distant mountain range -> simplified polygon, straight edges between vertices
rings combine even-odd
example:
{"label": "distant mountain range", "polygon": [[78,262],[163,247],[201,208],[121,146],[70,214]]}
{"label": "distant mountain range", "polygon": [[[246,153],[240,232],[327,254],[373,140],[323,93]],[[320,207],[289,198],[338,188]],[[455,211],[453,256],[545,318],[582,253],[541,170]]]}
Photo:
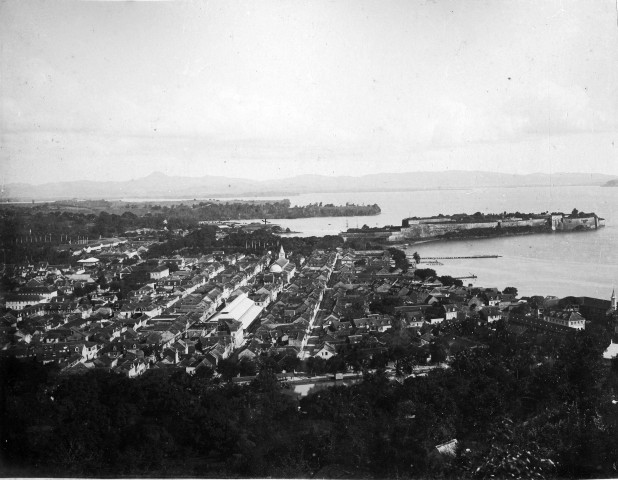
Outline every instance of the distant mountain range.
{"label": "distant mountain range", "polygon": [[596,186],[607,185],[618,181],[614,175],[570,173],[516,175],[482,171],[447,171],[441,172],[380,173],[361,176],[343,176],[301,175],[283,179],[262,181],[216,176],[191,177],[171,176],[156,172],[142,178],[126,181],[77,181],[50,183],[38,185],[22,183],[6,184],[2,200],[20,201],[72,199],[104,199],[141,198],[161,199],[206,198],[232,196],[279,196],[309,193],[359,191],[389,191],[451,189],[483,187],[568,186],[583,185]]}

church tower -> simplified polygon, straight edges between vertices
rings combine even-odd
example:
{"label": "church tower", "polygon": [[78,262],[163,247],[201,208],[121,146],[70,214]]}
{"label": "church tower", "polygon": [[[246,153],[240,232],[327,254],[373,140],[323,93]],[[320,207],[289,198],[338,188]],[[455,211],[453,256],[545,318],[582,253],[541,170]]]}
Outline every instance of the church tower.
{"label": "church tower", "polygon": [[617,309],[617,304],[615,292],[615,288],[613,291],[610,299],[611,303],[611,309],[614,311],[618,310]]}
{"label": "church tower", "polygon": [[285,259],[286,257],[285,252],[282,245],[281,246],[278,259]]}

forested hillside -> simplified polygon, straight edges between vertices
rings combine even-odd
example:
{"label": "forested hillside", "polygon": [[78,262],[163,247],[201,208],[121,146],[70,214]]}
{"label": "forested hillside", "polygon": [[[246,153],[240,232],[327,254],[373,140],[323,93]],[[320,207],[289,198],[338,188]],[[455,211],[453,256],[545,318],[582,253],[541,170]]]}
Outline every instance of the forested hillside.
{"label": "forested hillside", "polygon": [[[618,411],[610,393],[618,388],[618,370],[601,363],[602,340],[596,332],[580,332],[561,341],[537,336],[515,337],[501,327],[494,332],[486,329],[473,334],[489,348],[459,353],[448,369],[400,382],[389,380],[381,370],[367,374],[360,384],[320,391],[298,401],[275,378],[267,360],[258,362],[261,372],[250,385],[241,387],[212,377],[207,370],[190,377],[183,372],[152,370],[136,380],[101,372],[59,378],[52,368],[13,360],[1,361],[2,395],[0,448],[4,475],[69,476],[197,476],[303,477],[340,475],[352,478],[559,478],[616,477]],[[459,440],[455,458],[438,454],[434,446],[452,439]]]}

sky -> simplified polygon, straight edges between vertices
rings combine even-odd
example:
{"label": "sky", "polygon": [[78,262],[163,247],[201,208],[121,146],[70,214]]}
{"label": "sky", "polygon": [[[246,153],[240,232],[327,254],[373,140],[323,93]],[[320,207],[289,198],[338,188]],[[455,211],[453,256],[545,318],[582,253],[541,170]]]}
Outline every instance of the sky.
{"label": "sky", "polygon": [[159,171],[169,175],[199,176],[210,175],[260,179],[283,178],[300,174],[357,175],[384,172],[483,170],[513,173],[595,172],[618,175],[618,21],[616,0],[556,1],[429,0],[129,1],[0,0],[0,182],[44,183],[65,180],[128,180]]}

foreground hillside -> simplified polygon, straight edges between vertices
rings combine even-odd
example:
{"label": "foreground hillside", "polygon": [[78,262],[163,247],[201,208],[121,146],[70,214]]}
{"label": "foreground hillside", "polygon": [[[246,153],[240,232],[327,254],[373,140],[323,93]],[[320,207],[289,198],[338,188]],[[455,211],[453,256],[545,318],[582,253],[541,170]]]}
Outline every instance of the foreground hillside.
{"label": "foreground hillside", "polygon": [[[618,438],[615,434],[618,417],[610,392],[618,387],[618,371],[601,364],[602,339],[588,330],[559,341],[537,336],[517,338],[499,326],[495,331],[469,324],[467,334],[485,342],[489,349],[460,352],[447,370],[436,371],[423,378],[409,378],[400,382],[387,379],[378,366],[389,358],[376,359],[376,373],[367,373],[360,384],[321,391],[296,401],[273,376],[273,365],[266,360],[259,362],[260,374],[246,387],[213,378],[207,369],[193,376],[153,369],[135,380],[100,371],[60,378],[52,368],[13,360],[2,360],[3,395],[1,453],[4,474],[24,476],[120,476],[273,477],[428,478],[558,478],[615,477]],[[440,455],[434,446],[452,438],[459,442],[454,456]],[[405,349],[394,355],[405,358]]]}

